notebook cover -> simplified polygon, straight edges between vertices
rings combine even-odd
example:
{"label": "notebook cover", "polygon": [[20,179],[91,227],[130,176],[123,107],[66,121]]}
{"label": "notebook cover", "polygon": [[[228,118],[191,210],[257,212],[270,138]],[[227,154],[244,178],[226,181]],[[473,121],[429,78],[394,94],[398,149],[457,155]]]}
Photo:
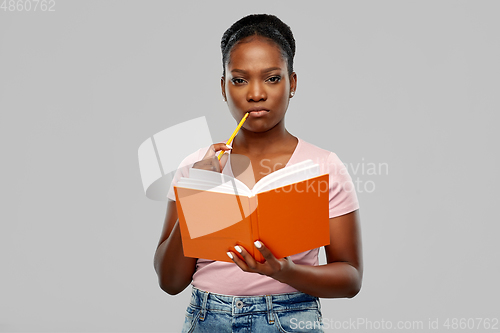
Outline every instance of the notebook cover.
{"label": "notebook cover", "polygon": [[265,260],[253,243],[257,239],[261,240],[277,258],[281,258],[323,246],[329,244],[329,198],[328,173],[301,182],[260,193],[251,198],[229,194],[175,187],[176,203],[182,238],[184,255],[190,257],[232,262],[225,252],[230,250],[235,252],[234,245],[240,244],[260,262]]}

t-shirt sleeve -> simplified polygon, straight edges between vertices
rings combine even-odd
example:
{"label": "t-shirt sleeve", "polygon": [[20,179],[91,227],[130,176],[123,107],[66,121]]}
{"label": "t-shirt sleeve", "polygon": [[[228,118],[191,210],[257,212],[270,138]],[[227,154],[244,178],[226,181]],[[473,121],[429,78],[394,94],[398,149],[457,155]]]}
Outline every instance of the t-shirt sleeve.
{"label": "t-shirt sleeve", "polygon": [[359,204],[354,185],[347,169],[335,153],[331,152],[328,158],[329,186],[329,218],[340,216],[351,212],[359,208]]}
{"label": "t-shirt sleeve", "polygon": [[175,193],[173,188],[178,182],[181,177],[189,177],[189,170],[193,164],[201,160],[205,154],[208,148],[202,148],[197,151],[189,155],[183,159],[176,171],[171,182],[169,190],[167,194],[167,198],[171,200],[176,201]]}

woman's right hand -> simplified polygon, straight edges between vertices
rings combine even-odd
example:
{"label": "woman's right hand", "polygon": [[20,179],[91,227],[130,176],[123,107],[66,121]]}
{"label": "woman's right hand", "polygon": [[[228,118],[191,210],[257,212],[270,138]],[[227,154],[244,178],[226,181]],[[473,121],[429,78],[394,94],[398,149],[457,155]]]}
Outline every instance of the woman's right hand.
{"label": "woman's right hand", "polygon": [[206,170],[213,171],[220,173],[223,169],[226,163],[229,155],[224,153],[219,161],[217,156],[221,150],[225,151],[229,151],[233,148],[228,147],[225,143],[217,143],[211,145],[208,150],[203,159],[197,162],[193,166],[193,168]]}

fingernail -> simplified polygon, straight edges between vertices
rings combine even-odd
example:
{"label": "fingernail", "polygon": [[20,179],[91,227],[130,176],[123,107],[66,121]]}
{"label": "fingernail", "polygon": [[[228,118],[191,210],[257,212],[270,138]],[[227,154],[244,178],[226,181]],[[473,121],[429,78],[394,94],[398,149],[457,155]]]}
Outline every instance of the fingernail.
{"label": "fingernail", "polygon": [[228,257],[231,259],[233,259],[233,256],[231,252],[227,252]]}
{"label": "fingernail", "polygon": [[233,247],[240,253],[242,253],[242,249],[238,246]]}
{"label": "fingernail", "polygon": [[226,143],[226,147],[230,149],[232,149],[232,147],[227,144]]}
{"label": "fingernail", "polygon": [[257,248],[261,248],[262,246],[262,245],[258,240],[254,242],[254,243]]}

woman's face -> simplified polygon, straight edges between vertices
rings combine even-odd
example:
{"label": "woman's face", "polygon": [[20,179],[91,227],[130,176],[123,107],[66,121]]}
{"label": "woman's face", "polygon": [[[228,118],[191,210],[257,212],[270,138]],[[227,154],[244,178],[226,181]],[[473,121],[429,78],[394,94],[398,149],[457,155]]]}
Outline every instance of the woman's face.
{"label": "woman's face", "polygon": [[250,36],[240,41],[232,48],[226,70],[226,77],[221,79],[222,93],[225,97],[232,116],[239,122],[249,110],[264,110],[260,112],[252,111],[243,125],[244,129],[254,132],[264,132],[274,128],[277,124],[282,122],[288,106],[291,91],[295,91],[296,85],[296,74],[288,75],[287,64],[280,51],[279,46],[272,41],[259,36]]}

